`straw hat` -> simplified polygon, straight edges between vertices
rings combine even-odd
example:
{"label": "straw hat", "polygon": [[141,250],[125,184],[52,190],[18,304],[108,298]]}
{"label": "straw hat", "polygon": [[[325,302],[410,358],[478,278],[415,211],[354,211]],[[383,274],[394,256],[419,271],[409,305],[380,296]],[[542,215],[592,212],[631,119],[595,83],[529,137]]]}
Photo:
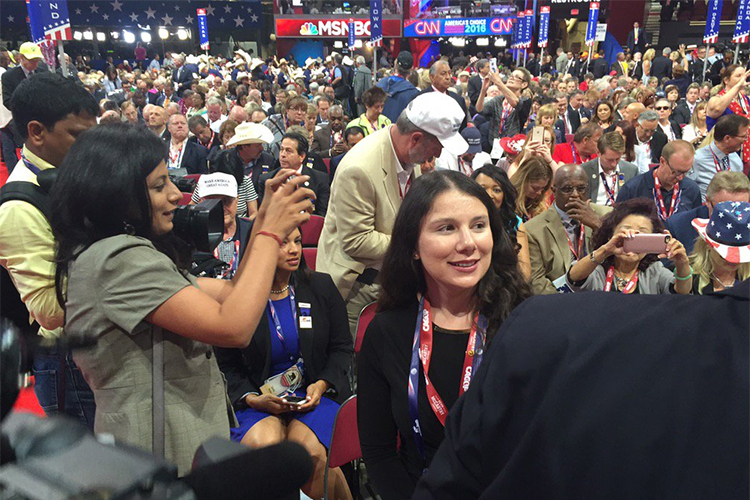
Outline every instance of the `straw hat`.
{"label": "straw hat", "polygon": [[270,129],[264,125],[251,122],[246,122],[237,126],[235,130],[235,134],[227,144],[227,147],[232,147],[245,144],[268,144],[274,141],[274,136]]}

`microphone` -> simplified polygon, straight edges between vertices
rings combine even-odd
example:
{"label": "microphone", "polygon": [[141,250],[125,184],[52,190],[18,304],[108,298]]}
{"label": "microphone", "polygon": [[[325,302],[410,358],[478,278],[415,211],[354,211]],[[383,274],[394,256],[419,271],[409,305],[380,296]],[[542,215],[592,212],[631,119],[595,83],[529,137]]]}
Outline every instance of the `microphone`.
{"label": "microphone", "polygon": [[182,479],[192,489],[198,500],[218,500],[299,498],[299,490],[311,477],[313,470],[312,460],[306,450],[301,446],[290,441],[259,449],[250,449],[243,445],[219,438],[212,438],[199,448],[194,459],[192,472]]}

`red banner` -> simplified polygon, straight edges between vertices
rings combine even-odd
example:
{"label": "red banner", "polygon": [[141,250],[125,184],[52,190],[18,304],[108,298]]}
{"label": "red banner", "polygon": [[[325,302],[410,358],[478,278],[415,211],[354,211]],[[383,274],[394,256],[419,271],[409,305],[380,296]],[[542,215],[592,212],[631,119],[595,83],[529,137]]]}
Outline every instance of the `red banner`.
{"label": "red banner", "polygon": [[[348,19],[329,19],[311,18],[307,16],[303,18],[276,18],[276,37],[281,38],[347,38],[349,32]],[[384,37],[401,38],[401,21],[397,19],[382,19]],[[371,38],[370,18],[354,18],[355,37],[360,38]]]}

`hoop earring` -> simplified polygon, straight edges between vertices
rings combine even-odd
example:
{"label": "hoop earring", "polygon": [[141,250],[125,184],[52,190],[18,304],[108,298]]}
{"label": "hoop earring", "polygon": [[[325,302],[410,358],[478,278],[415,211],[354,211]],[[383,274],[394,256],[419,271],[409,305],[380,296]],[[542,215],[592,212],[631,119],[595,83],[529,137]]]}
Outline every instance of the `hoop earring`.
{"label": "hoop earring", "polygon": [[123,223],[123,227],[125,231],[126,234],[131,235],[135,235],[135,230],[134,226],[129,223],[124,221]]}

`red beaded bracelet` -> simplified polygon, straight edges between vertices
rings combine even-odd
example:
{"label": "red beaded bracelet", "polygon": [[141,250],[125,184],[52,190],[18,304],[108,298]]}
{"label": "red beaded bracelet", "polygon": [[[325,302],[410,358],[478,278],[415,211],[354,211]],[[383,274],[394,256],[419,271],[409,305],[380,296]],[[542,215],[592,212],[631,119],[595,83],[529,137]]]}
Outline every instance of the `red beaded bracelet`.
{"label": "red beaded bracelet", "polygon": [[264,231],[260,231],[256,234],[260,235],[264,235],[272,238],[278,243],[279,247],[283,247],[283,242],[281,238],[277,235],[270,232]]}

